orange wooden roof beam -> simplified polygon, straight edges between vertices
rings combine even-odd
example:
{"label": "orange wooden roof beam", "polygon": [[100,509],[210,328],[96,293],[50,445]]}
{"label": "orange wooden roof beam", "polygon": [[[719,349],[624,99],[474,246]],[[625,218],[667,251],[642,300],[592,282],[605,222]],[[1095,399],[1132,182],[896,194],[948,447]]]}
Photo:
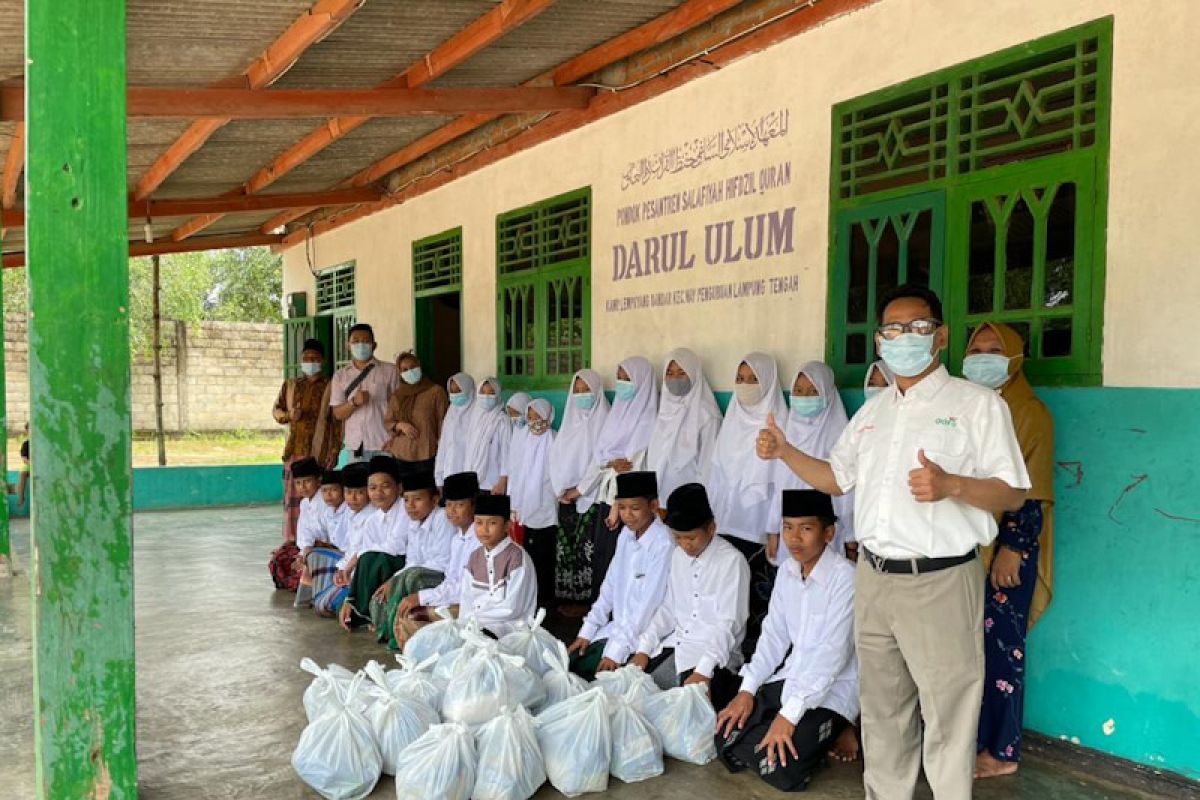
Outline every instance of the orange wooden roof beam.
{"label": "orange wooden roof beam", "polygon": [[[399,75],[376,88],[382,89],[417,88],[443,74],[550,7],[557,0],[502,0],[501,3],[443,42]],[[350,115],[331,118],[281,154],[250,178],[239,191],[246,194],[257,193],[371,119],[364,115]],[[191,235],[216,221],[217,217],[206,221],[191,220],[172,234],[182,238]]]}
{"label": "orange wooden roof beam", "polygon": [[0,184],[0,205],[4,209],[10,209],[15,205],[18,186],[23,171],[25,151],[25,127],[24,122],[19,122],[15,127],[11,138],[8,152],[6,156],[2,180]]}
{"label": "orange wooden roof beam", "polygon": [[[143,242],[131,242],[129,246],[129,257],[170,254],[175,253],[274,245],[279,244],[283,237],[254,233],[222,236],[198,237],[185,242],[176,242],[168,240],[148,244]],[[25,267],[25,252],[14,252],[3,254],[3,269]]]}
{"label": "orange wooden roof beam", "polygon": [[[362,5],[365,0],[318,0],[311,8],[296,20],[249,65],[242,75],[217,84],[217,88],[244,88],[259,89],[275,81],[291,67],[307,48],[318,42],[339,26]],[[134,191],[135,198],[141,200],[149,196],[192,154],[197,150],[218,130],[230,121],[227,117],[196,120],[155,162],[139,180]]]}

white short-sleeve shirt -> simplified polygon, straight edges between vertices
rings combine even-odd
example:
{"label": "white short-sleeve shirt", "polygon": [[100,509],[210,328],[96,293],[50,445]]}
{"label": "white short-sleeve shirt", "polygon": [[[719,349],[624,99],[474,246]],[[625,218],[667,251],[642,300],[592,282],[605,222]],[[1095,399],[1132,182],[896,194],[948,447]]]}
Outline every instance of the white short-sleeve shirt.
{"label": "white short-sleeve shirt", "polygon": [[916,502],[909,486],[909,471],[919,468],[918,451],[950,473],[977,479],[997,478],[1014,488],[1029,489],[1030,482],[1007,406],[997,392],[950,376],[943,366],[902,394],[894,385],[870,400],[847,426],[831,453],[830,463],[838,486],[845,492],[855,490],[855,525],[858,541],[875,555],[897,559],[960,556],[995,538],[998,524],[991,513],[949,498],[933,503]]}

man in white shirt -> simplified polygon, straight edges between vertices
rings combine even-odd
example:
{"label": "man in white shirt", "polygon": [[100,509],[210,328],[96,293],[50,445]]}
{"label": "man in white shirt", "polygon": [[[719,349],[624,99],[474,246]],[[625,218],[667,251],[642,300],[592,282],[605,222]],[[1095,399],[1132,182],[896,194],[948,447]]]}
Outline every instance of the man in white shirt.
{"label": "man in white shirt", "polygon": [[467,472],[446,476],[443,488],[446,518],[454,527],[454,535],[451,541],[448,565],[445,571],[445,579],[435,587],[422,589],[403,598],[398,605],[393,621],[393,644],[396,649],[403,650],[405,643],[420,628],[440,618],[433,613],[438,609],[445,608],[457,618],[464,570],[471,554],[480,547],[474,523],[476,501],[479,494],[477,473]]}
{"label": "man in white shirt", "polygon": [[814,458],[790,446],[772,419],[756,444],[761,458],[779,458],[809,485],[836,496],[855,490],[855,521],[860,550],[857,572],[855,632],[860,669],[866,798],[874,800],[910,799],[922,766],[937,800],[958,800],[971,797],[983,676],[983,575],[976,549],[996,537],[996,514],[1021,508],[1029,481],[1007,407],[996,392],[950,376],[937,358],[948,342],[939,298],[923,286],[901,286],[882,300],[875,344],[896,382],[867,402],[841,436],[827,461]]}
{"label": "man in white shirt", "polygon": [[858,681],[853,639],[854,566],[829,547],[836,534],[835,517],[830,496],[811,490],[786,490],[781,493],[782,519],[781,531],[782,558],[754,656],[742,670],[742,683],[736,698],[717,715],[717,741],[720,757],[731,772],[753,767],[763,780],[782,791],[803,791],[821,764],[829,745],[858,714]]}
{"label": "man in white shirt", "polygon": [[677,547],[672,551],[665,599],[641,634],[631,663],[652,674],[659,687],[665,689],[693,683],[705,683],[715,709],[723,708],[736,693],[739,682],[734,673],[742,662],[741,648],[749,612],[750,569],[743,555],[723,538],[716,536],[716,525],[706,492],[699,482],[680,485],[669,497],[665,523],[672,531]]}
{"label": "man in white shirt", "polygon": [[571,670],[587,680],[593,679],[596,672],[614,670],[624,664],[636,651],[639,638],[664,598],[674,541],[670,531],[659,518],[656,475],[652,472],[627,472],[616,477],[616,506],[624,527],[619,534],[616,553],[601,586],[599,596],[586,616],[576,639],[567,649],[571,656]]}
{"label": "man in white shirt", "polygon": [[510,498],[506,495],[479,494],[475,506],[475,531],[481,546],[470,554],[462,574],[459,619],[476,619],[483,629],[497,638],[528,627],[536,612],[537,584],[535,568],[529,555],[509,538],[511,513]]}
{"label": "man in white shirt", "polygon": [[334,417],[343,422],[343,443],[354,462],[369,461],[376,456],[385,454],[390,437],[385,419],[389,400],[401,383],[397,365],[374,358],[376,343],[372,326],[361,323],[351,327],[347,336],[352,361],[334,373],[331,383],[329,403]]}

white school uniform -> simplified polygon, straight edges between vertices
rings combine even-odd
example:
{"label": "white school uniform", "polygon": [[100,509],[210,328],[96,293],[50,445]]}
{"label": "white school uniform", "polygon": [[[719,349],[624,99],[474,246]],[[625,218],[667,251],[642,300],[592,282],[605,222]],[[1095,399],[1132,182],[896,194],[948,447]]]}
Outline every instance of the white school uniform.
{"label": "white school uniform", "polygon": [[480,546],[470,554],[462,574],[459,620],[476,618],[481,626],[499,637],[526,627],[536,612],[537,598],[537,580],[533,562],[524,549],[507,538],[490,551]]}
{"label": "white school uniform", "polygon": [[[509,408],[519,413],[520,424],[510,418],[511,433],[509,444],[501,470],[501,477],[511,478],[516,470],[520,470],[523,462],[522,451],[530,435],[527,427],[526,412],[532,400],[531,396],[524,392],[517,392],[512,395],[504,405],[506,415]],[[509,485],[509,493],[511,496],[511,479]]]}
{"label": "white school uniform", "polygon": [[297,533],[296,546],[302,550],[314,546],[317,541],[325,539],[325,516],[324,509],[326,505],[318,493],[314,498],[301,498],[299,505],[299,513],[297,523]]}
{"label": "white school uniform", "polygon": [[338,549],[342,549],[342,533],[344,521],[351,513],[348,505],[344,502],[335,508],[325,503],[323,508],[324,524],[322,540],[331,543]]}
{"label": "white school uniform", "polygon": [[647,451],[656,423],[658,410],[658,393],[651,363],[643,357],[632,357],[619,363],[635,386],[635,396],[626,400],[616,398],[596,440],[591,462],[585,469],[576,488],[583,494],[592,497],[594,501],[611,505],[615,502],[617,472],[606,466],[612,460],[625,459],[631,462],[633,471],[642,471],[645,467]]}
{"label": "white school uniform", "polygon": [[346,530],[344,537],[344,545],[341,549],[343,554],[337,565],[337,569],[344,570],[348,568],[351,558],[361,551],[366,529],[370,521],[379,510],[372,505],[368,504],[359,512],[350,514],[347,519]]}
{"label": "white school uniform", "polygon": [[[549,468],[552,486],[556,496],[561,496],[568,490],[577,487],[592,462],[595,444],[609,412],[609,403],[604,394],[602,378],[594,370],[584,369],[576,372],[571,381],[563,422],[551,447]],[[582,409],[575,402],[573,389],[576,378],[582,380],[587,386],[595,401],[591,409]],[[581,514],[586,513],[595,500],[581,489],[581,495],[576,502],[576,511]]]}
{"label": "white school uniform", "polygon": [[358,557],[367,552],[380,552],[395,556],[406,554],[409,527],[411,522],[405,510],[403,500],[399,500],[386,512],[377,508],[363,526],[353,553],[347,554],[346,562],[351,557]]}
{"label": "white school uniform", "polygon": [[450,381],[455,382],[467,400],[462,406],[450,404],[443,421],[435,462],[435,479],[438,486],[442,486],[446,476],[466,471],[467,438],[470,422],[475,410],[475,381],[470,375],[460,372],[448,379],[446,384],[448,393]]}
{"label": "white school uniform", "polygon": [[405,569],[417,567],[445,573],[449,565],[451,545],[457,530],[447,517],[444,509],[436,506],[425,519],[420,521],[409,519],[407,534]]}
{"label": "white school uniform", "polygon": [[437,608],[450,606],[460,602],[462,594],[461,588],[464,570],[470,555],[481,546],[476,534],[473,522],[465,531],[455,528],[450,544],[448,564],[444,571],[445,579],[436,587],[420,590],[418,596],[420,605]]}
{"label": "white school uniform", "polygon": [[657,518],[640,538],[626,527],[620,532],[615,555],[603,582],[599,596],[585,618],[578,636],[590,642],[606,640],[603,656],[622,664],[636,651],[640,636],[661,604],[666,591],[672,551],[676,548],[672,532]]}
{"label": "white school uniform", "polygon": [[795,725],[807,711],[820,707],[829,709],[853,722],[859,715],[857,660],[855,656],[853,632],[855,568],[851,562],[827,547],[807,579],[803,578],[800,563],[789,555],[779,569],[753,659],[741,669],[741,691],[756,693],[763,684],[784,680],[781,714]]}
{"label": "white school uniform", "polygon": [[[647,450],[647,468],[656,473],[660,502],[665,506],[672,492],[678,487],[688,483],[706,484],[722,419],[714,394],[704,374],[699,357],[691,350],[680,348],[670,352],[665,360],[661,377],[663,383],[657,420]],[[682,397],[674,396],[666,386],[666,369],[673,360],[687,373],[692,383],[690,390]]]}
{"label": "white school uniform", "polygon": [[667,647],[673,648],[676,673],[682,673],[690,669],[701,675],[711,678],[716,668],[735,670],[742,664],[741,646],[744,638],[749,611],[750,572],[745,556],[718,535],[701,554],[694,559],[677,546],[671,554],[669,576],[665,598],[638,639],[637,651],[656,657]]}
{"label": "white school uniform", "polygon": [[[550,475],[550,455],[556,435],[552,429],[548,429],[538,436],[527,430],[523,432],[523,439],[519,450],[520,464],[514,464],[509,474],[508,492],[510,496],[513,510],[522,525],[529,528],[547,528],[557,525],[558,503]],[[537,414],[549,423],[553,423],[554,413],[553,408],[547,400],[539,399],[528,404]],[[515,438],[512,451],[517,451]]]}
{"label": "white school uniform", "polygon": [[491,410],[484,410],[481,401],[482,395],[477,394],[467,426],[464,467],[460,471],[476,473],[481,491],[490,491],[496,484],[504,472],[512,431],[512,424],[500,400],[502,388],[497,378],[489,377],[480,383],[480,389],[489,384],[494,388],[496,404]]}

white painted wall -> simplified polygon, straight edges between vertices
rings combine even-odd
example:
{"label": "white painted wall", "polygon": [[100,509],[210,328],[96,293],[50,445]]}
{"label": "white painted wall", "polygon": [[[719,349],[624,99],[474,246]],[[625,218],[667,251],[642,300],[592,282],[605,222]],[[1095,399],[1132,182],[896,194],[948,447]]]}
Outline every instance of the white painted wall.
{"label": "white painted wall", "polygon": [[[1200,22],[1200,4],[1186,0],[882,0],[877,4],[771,48],[644,104],[534,148],[409,202],[316,238],[313,262],[318,269],[352,259],[358,263],[358,317],[375,325],[385,356],[412,345],[411,241],[461,224],[464,238],[464,368],[479,376],[495,371],[495,215],[587,184],[593,187],[592,364],[607,375],[623,355],[643,354],[657,361],[673,346],[688,345],[701,354],[716,388],[730,388],[735,364],[749,350],[764,350],[780,358],[782,373],[824,354],[831,105],[862,94],[1112,13],[1116,17],[1103,381],[1118,386],[1200,386],[1200,361],[1184,328],[1200,296],[1200,227],[1195,224],[1200,207],[1194,188],[1200,184],[1200,79],[1191,54]],[[613,283],[612,246],[687,226],[693,252],[706,223],[795,206],[795,251],[788,255],[724,266],[697,265],[692,271]],[[620,184],[629,161],[779,109],[789,110],[788,134],[765,146],[624,191]],[[617,226],[617,208],[628,203],[785,161],[792,162],[792,185],[768,194],[735,200],[655,221]],[[798,293],[653,309],[607,312],[607,301],[629,294],[695,288],[720,282],[794,275],[800,280]],[[304,246],[285,252],[285,290],[313,290]]]}

